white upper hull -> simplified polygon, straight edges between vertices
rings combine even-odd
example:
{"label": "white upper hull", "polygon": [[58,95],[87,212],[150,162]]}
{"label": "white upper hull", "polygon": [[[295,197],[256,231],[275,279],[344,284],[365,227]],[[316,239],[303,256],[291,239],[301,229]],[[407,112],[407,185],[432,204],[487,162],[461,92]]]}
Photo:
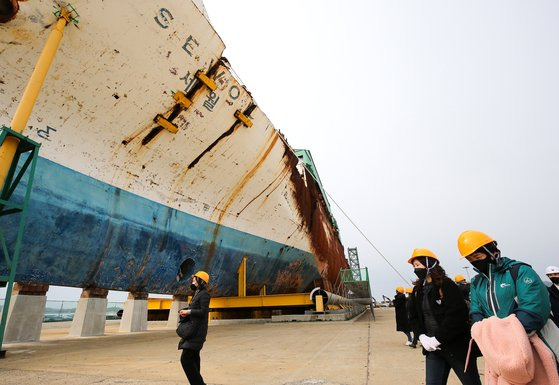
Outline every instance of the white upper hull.
{"label": "white upper hull", "polygon": [[[257,107],[249,113],[253,126],[248,128],[234,116],[236,111],[245,112],[255,101],[232,74],[226,62],[220,61],[225,45],[197,6],[189,1],[146,2],[114,1],[76,1],[71,3],[80,14],[79,28],[68,26],[24,134],[41,143],[41,156],[83,174],[175,209],[213,222],[315,254],[317,265],[323,276],[333,276],[334,272],[328,270],[329,260],[335,255],[337,269],[344,264],[342,247],[322,202],[310,212],[300,189],[314,183],[306,172],[297,173],[295,156],[263,112]],[[8,126],[53,23],[52,2],[35,0],[20,3],[20,10],[14,20],[0,26],[0,123]],[[172,121],[178,128],[177,134],[162,130],[144,145],[146,138],[158,125],[153,120],[159,114]],[[190,94],[193,105],[172,116],[175,105],[174,90]],[[200,69],[216,81],[217,89],[213,91],[196,81],[194,75]],[[313,233],[309,223],[317,212],[322,221],[319,237]]]}

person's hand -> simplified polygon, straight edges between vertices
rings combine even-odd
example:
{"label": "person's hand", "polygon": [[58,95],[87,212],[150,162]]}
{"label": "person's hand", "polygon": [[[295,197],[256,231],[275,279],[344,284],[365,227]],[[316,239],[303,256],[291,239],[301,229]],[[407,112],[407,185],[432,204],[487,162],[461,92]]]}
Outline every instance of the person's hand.
{"label": "person's hand", "polygon": [[432,347],[436,350],[440,350],[441,343],[435,338],[437,337],[431,337]]}
{"label": "person's hand", "polygon": [[429,337],[424,334],[419,335],[419,340],[424,349],[430,352],[437,350],[440,350],[440,342],[434,337]]}
{"label": "person's hand", "polygon": [[179,311],[179,315],[182,317],[185,317],[190,314],[190,310],[186,310],[184,309]]}
{"label": "person's hand", "polygon": [[420,336],[419,334],[419,340],[422,346],[427,350],[428,343],[429,341],[429,336],[428,338],[425,334],[421,334]]}

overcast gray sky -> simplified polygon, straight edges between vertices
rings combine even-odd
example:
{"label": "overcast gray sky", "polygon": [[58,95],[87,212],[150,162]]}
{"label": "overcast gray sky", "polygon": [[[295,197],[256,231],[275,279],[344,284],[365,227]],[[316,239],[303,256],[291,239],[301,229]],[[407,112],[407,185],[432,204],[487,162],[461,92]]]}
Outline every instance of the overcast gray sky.
{"label": "overcast gray sky", "polygon": [[[415,247],[431,248],[440,258],[449,275],[464,274],[455,242],[461,230],[479,229],[496,238],[504,255],[529,262],[541,275],[548,264],[559,264],[558,240],[559,200],[559,134],[557,128],[559,113],[559,1],[325,1],[294,1],[204,0],[211,22],[226,44],[225,56],[266,114],[294,148],[308,148],[312,153],[325,188],[399,271],[411,280],[415,276],[406,261]],[[404,283],[336,209],[344,246],[358,246],[361,264],[369,268],[373,295],[378,298],[383,293],[391,296],[396,286]]]}
{"label": "overcast gray sky", "polygon": [[[227,46],[224,54],[263,110],[293,147],[311,150],[325,188],[401,273],[410,280],[415,276],[406,261],[415,247],[431,248],[440,258],[449,275],[464,274],[456,246],[457,235],[465,229],[481,229],[497,239],[504,255],[530,262],[541,275],[548,264],[559,264],[558,240],[559,200],[559,137],[557,126],[559,111],[559,2],[555,1],[339,1],[294,1],[204,0],[211,22]],[[378,298],[383,294],[392,296],[395,287],[404,282],[335,208],[344,246],[358,246],[361,264],[369,268],[373,295]],[[50,290],[48,299],[78,299],[80,290]],[[126,293],[111,293],[110,299],[126,299]]]}

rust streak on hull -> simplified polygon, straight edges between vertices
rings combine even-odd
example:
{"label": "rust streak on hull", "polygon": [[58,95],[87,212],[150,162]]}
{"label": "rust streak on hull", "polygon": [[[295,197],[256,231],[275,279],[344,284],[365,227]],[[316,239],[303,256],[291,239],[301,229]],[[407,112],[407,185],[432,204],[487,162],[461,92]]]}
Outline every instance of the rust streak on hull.
{"label": "rust streak on hull", "polygon": [[212,241],[208,250],[208,256],[204,268],[206,269],[210,266],[217,247],[216,243],[223,218],[228,211],[228,210],[244,187],[247,183],[255,174],[261,166],[277,143],[279,136],[276,131],[272,131],[272,139],[270,143],[255,165],[246,173],[241,181],[234,188],[222,209],[221,208],[216,223],[217,223],[214,229]]}
{"label": "rust streak on hull", "polygon": [[326,210],[326,205],[323,197],[313,178],[307,170],[303,168],[303,175],[297,170],[298,159],[295,154],[289,153],[289,159],[292,171],[291,178],[294,188],[294,198],[297,203],[301,218],[311,241],[311,247],[315,257],[317,267],[323,279],[323,285],[325,289],[332,290],[331,285],[335,284],[340,269],[348,268],[347,260],[344,257],[344,249],[339,237],[338,230],[334,227]]}

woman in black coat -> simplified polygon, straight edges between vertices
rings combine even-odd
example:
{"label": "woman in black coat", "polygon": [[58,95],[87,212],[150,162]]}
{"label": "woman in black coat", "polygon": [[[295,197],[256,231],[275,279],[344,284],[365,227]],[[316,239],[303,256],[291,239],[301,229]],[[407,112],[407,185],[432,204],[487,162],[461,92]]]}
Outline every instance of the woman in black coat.
{"label": "woman in black coat", "polygon": [[394,298],[393,303],[395,309],[396,325],[396,330],[402,332],[406,335],[407,339],[406,345],[411,347],[413,339],[409,331],[411,331],[408,320],[408,316],[406,308],[406,304],[407,300],[405,296],[403,287],[396,287],[396,294]]}
{"label": "woman in black coat", "polygon": [[471,356],[467,371],[464,372],[470,337],[470,329],[467,305],[464,301],[460,290],[454,282],[448,278],[438,259],[434,253],[427,249],[415,249],[408,262],[414,266],[414,272],[419,278],[414,284],[410,305],[410,322],[414,335],[418,335],[426,360],[426,385],[445,385],[452,368],[463,385],[481,385],[475,356]]}
{"label": "woman in black coat", "polygon": [[208,320],[210,296],[207,290],[207,285],[209,282],[209,275],[205,272],[199,270],[192,278],[191,289],[195,291],[188,308],[179,311],[180,317],[179,324],[177,331],[181,339],[177,348],[182,349],[181,364],[186,375],[191,385],[205,385],[204,381],[200,373],[200,352],[206,339],[208,328]]}

